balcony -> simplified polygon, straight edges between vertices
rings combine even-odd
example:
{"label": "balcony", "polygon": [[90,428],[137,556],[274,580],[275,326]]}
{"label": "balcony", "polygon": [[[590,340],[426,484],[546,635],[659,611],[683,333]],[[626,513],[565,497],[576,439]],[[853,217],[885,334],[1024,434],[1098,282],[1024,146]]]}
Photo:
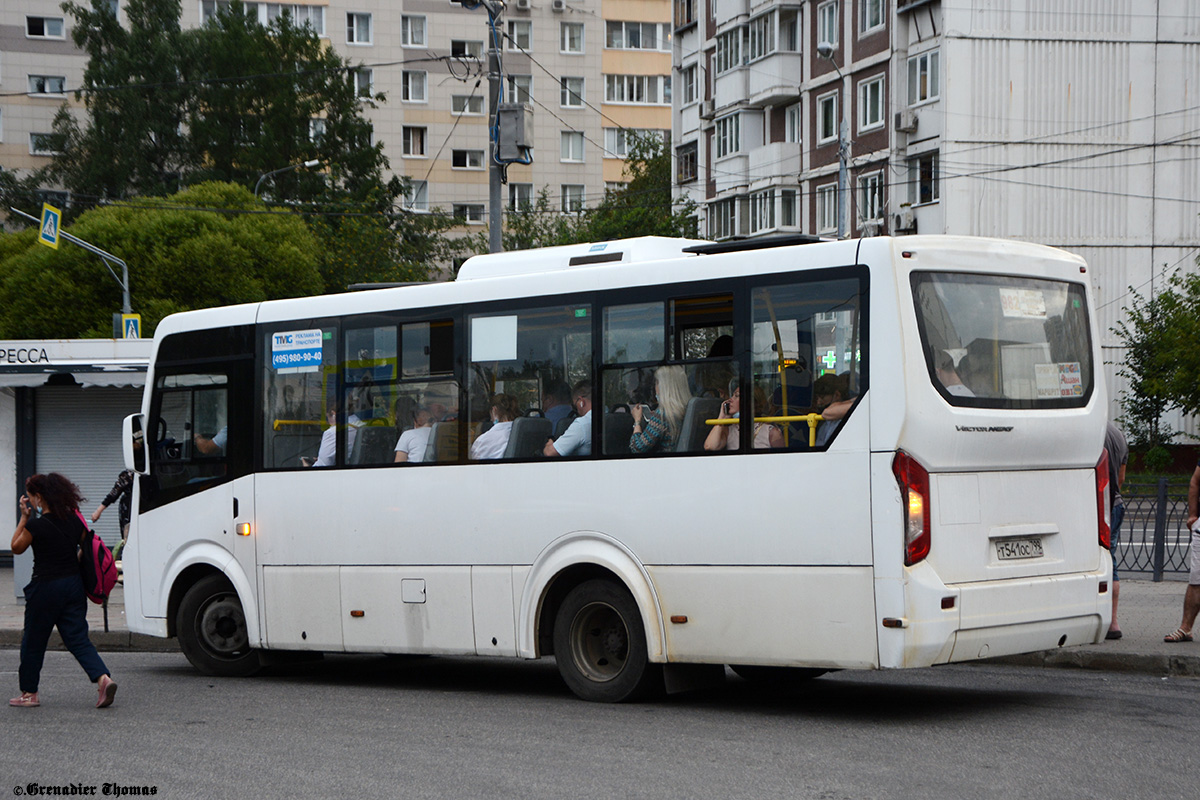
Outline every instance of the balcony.
{"label": "balcony", "polygon": [[751,107],[761,107],[799,99],[799,86],[803,72],[803,64],[801,52],[778,52],[753,62],[745,69],[748,74],[746,96]]}
{"label": "balcony", "polygon": [[750,67],[742,66],[730,70],[717,76],[714,82],[714,91],[715,107],[718,114],[728,108],[744,101],[749,95],[749,79]]}
{"label": "balcony", "polygon": [[794,181],[800,173],[802,144],[795,142],[776,142],[749,150],[747,165],[747,174],[751,185],[761,181],[776,182],[782,177]]}

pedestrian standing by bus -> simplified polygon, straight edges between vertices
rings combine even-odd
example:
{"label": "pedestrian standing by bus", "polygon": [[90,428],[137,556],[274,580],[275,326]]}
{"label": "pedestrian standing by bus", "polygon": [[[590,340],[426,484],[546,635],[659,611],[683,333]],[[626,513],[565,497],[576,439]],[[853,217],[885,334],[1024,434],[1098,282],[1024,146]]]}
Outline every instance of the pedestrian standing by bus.
{"label": "pedestrian standing by bus", "polygon": [[80,494],[77,486],[59,473],[33,474],[25,483],[26,493],[20,497],[21,516],[11,542],[11,551],[20,555],[32,546],[34,558],[32,581],[23,589],[26,601],[19,673],[21,695],[8,701],[14,707],[39,707],[39,680],[50,632],[57,626],[64,644],[98,688],[97,708],[112,705],[117,685],[89,638],[86,617],[87,601],[80,572],[78,549],[86,529],[79,512]]}
{"label": "pedestrian standing by bus", "polygon": [[1111,512],[1110,521],[1110,550],[1113,565],[1112,582],[1112,617],[1109,629],[1106,634],[1106,639],[1113,640],[1120,639],[1123,635],[1117,620],[1117,611],[1119,596],[1119,576],[1117,571],[1119,535],[1125,509],[1120,491],[1124,481],[1128,454],[1128,447],[1126,439],[1118,427],[1110,421],[1107,426],[1105,448],[1108,458],[1109,480],[1109,496]]}
{"label": "pedestrian standing by bus", "polygon": [[1190,549],[1190,570],[1189,581],[1185,594],[1181,625],[1174,631],[1164,637],[1164,641],[1170,643],[1193,642],[1193,626],[1200,611],[1200,531],[1198,531],[1200,519],[1200,463],[1198,463],[1190,481],[1188,499],[1188,524],[1191,536]]}
{"label": "pedestrian standing by bus", "polygon": [[115,502],[118,502],[118,517],[121,534],[121,542],[114,553],[114,558],[119,560],[121,552],[127,539],[131,515],[131,502],[134,474],[132,470],[125,469],[120,473],[113,487],[93,513],[91,519],[93,523],[98,522],[104,510]]}

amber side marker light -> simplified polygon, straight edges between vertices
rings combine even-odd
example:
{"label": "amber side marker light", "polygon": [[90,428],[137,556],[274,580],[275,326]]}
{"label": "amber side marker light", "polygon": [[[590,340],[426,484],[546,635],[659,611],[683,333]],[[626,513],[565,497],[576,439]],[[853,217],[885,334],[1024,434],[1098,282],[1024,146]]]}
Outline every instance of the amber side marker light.
{"label": "amber side marker light", "polygon": [[895,618],[885,618],[881,621],[884,628],[905,628],[905,622],[903,619]]}
{"label": "amber side marker light", "polygon": [[670,621],[674,624],[684,624],[688,622],[688,617],[685,615],[674,615],[670,617]]}
{"label": "amber side marker light", "polygon": [[236,534],[240,536],[247,536],[251,535],[251,527],[250,523],[236,523],[235,530]]}
{"label": "amber side marker light", "polygon": [[361,618],[365,616],[365,610],[351,610],[350,616],[354,618]]}

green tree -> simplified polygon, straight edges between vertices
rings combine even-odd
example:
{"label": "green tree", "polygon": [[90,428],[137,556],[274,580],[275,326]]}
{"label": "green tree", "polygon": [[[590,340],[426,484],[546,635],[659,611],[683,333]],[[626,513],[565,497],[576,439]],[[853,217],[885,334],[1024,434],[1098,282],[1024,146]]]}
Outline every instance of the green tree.
{"label": "green tree", "polygon": [[598,206],[586,212],[580,226],[583,241],[597,241],[644,236],[695,237],[695,204],[689,200],[681,202],[674,200],[670,149],[662,136],[650,134],[635,135],[625,162],[625,173],[629,180],[622,188],[609,192]]}
{"label": "green tree", "polygon": [[[165,199],[143,198],[86,212],[71,228],[71,233],[122,258],[128,263],[134,308],[142,315],[146,335],[151,335],[158,322],[168,314],[191,309],[320,293],[323,285],[319,271],[321,245],[299,216],[289,212],[268,212],[244,186],[206,182]],[[0,236],[0,276],[0,338],[111,337],[111,314],[121,308],[121,289],[96,256],[66,243],[56,251],[34,243],[31,231]]]}

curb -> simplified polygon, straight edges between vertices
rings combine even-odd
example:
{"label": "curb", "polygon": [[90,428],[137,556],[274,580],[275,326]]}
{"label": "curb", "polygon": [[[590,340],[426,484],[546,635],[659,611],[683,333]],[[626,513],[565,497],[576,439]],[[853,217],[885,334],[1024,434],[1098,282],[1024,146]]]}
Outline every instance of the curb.
{"label": "curb", "polygon": [[[177,639],[166,639],[122,631],[111,631],[107,632],[92,630],[88,636],[99,652],[131,651],[136,652],[179,652]],[[0,648],[20,648],[23,632],[19,630],[0,630]],[[62,651],[66,650],[58,633],[54,631],[51,635],[47,649],[53,651]]]}
{"label": "curb", "polygon": [[1122,654],[1091,652],[1087,650],[1076,649],[1072,650],[1054,650],[990,659],[983,663],[1050,668],[1073,668],[1100,671],[1139,673],[1168,677],[1200,677],[1200,656],[1155,654]]}

